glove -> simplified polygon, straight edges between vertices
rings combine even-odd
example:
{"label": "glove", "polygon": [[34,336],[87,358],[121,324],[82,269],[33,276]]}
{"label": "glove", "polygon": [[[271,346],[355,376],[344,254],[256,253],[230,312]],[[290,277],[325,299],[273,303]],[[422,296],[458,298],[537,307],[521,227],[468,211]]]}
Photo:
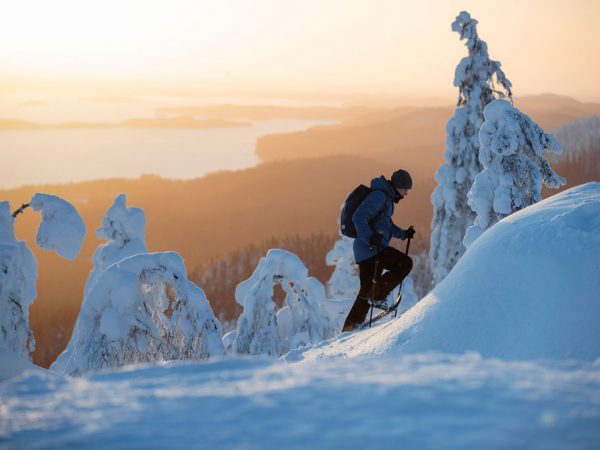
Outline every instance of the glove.
{"label": "glove", "polygon": [[415,230],[413,226],[410,226],[406,231],[405,229],[404,238],[405,239],[411,239],[413,238],[415,234]]}
{"label": "glove", "polygon": [[369,240],[369,245],[372,246],[376,247],[378,249],[382,246],[383,238],[381,234],[376,233],[374,234],[373,234]]}

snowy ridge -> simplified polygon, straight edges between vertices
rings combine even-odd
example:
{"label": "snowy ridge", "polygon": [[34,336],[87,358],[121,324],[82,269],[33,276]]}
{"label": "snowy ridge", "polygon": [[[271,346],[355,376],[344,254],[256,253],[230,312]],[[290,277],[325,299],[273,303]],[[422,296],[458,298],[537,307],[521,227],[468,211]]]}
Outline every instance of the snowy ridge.
{"label": "snowy ridge", "polygon": [[525,209],[502,220],[481,235],[446,278],[427,296],[398,319],[362,332],[350,335],[345,334],[326,345],[308,350],[303,355],[305,359],[320,359],[332,356],[354,357],[362,354],[435,352],[460,353],[475,351],[485,357],[509,359],[567,359],[594,360],[600,357],[600,303],[598,299],[600,282],[600,183],[590,183],[564,192]]}

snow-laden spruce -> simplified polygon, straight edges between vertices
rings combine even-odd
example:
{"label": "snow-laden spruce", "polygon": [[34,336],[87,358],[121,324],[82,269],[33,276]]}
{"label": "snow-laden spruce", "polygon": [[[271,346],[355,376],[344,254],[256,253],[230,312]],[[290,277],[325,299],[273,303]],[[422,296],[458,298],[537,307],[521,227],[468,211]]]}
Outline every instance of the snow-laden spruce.
{"label": "snow-laden spruce", "polygon": [[[94,266],[89,276],[84,289],[84,301],[104,271],[113,264],[133,255],[148,252],[145,243],[145,215],[142,209],[126,206],[126,195],[120,194],[115,199],[113,204],[102,219],[102,224],[96,231],[97,236],[108,241],[97,249],[92,258]],[[59,357],[60,363],[54,363],[58,367],[70,358],[75,349],[76,340],[71,339],[67,347]]]}
{"label": "snow-laden spruce", "polygon": [[479,133],[481,146],[479,157],[484,170],[480,172],[468,194],[468,204],[477,215],[473,225],[468,229],[464,239],[464,245],[468,247],[488,228],[505,217],[528,206],[540,201],[542,185],[555,189],[565,184],[566,180],[553,171],[545,157],[545,151],[557,154],[562,154],[562,148],[559,142],[550,134],[545,133],[530,117],[513,107],[506,100],[496,100],[487,105],[484,111],[484,122]]}
{"label": "snow-laden spruce", "polygon": [[94,266],[88,278],[84,291],[84,297],[88,295],[91,289],[96,283],[98,278],[109,266],[130,256],[148,252],[145,242],[145,225],[146,221],[144,211],[139,208],[126,206],[126,197],[123,193],[114,198],[116,199],[103,218],[101,226],[96,231],[98,238],[109,241],[98,247],[92,258]]}
{"label": "snow-laden spruce", "polygon": [[[271,249],[261,260],[250,278],[239,284],[236,289],[236,301],[245,309],[239,318],[232,347],[233,353],[244,354],[278,356],[287,351],[304,345],[313,344],[333,336],[335,331],[333,323],[325,306],[325,289],[319,281],[308,275],[308,269],[295,254],[280,249]],[[280,284],[286,294],[285,301],[287,308],[281,308],[280,313],[289,315],[289,320],[281,334],[278,325],[279,314],[276,313],[276,306],[273,300],[273,288],[275,284]]]}
{"label": "snow-laden spruce", "polygon": [[14,219],[11,214],[9,202],[3,201],[0,205],[0,345],[17,354],[29,357],[29,352],[34,351],[35,343],[29,323],[29,307],[33,302],[36,296],[37,263],[33,254],[25,242],[16,240],[14,232]]}
{"label": "snow-laden spruce", "polygon": [[65,200],[53,195],[36,193],[29,203],[24,204],[12,215],[9,202],[0,202],[0,344],[20,355],[29,356],[29,352],[34,350],[35,342],[29,323],[29,307],[35,299],[36,295],[37,264],[32,252],[23,241],[17,241],[14,232],[15,217],[30,207],[34,210],[42,212],[42,219],[37,232],[36,241],[37,245],[46,250],[55,251],[61,256],[67,259],[74,259],[80,250],[86,231],[83,221],[73,206]]}
{"label": "snow-laden spruce", "polygon": [[42,221],[38,230],[36,238],[36,242],[39,247],[50,251],[54,251],[64,258],[71,260],[75,258],[79,252],[86,233],[86,228],[82,218],[71,204],[59,197],[48,194],[36,193],[31,200],[29,204],[34,211],[41,211],[42,215]]}
{"label": "snow-laden spruce", "polygon": [[467,229],[473,222],[475,215],[467,204],[467,194],[481,168],[478,157],[479,151],[479,141],[478,132],[483,120],[483,111],[485,106],[496,98],[512,97],[511,84],[506,78],[500,67],[500,63],[489,58],[487,44],[479,38],[476,27],[478,22],[463,10],[452,25],[452,30],[460,34],[460,40],[465,40],[469,55],[461,60],[455,71],[454,85],[459,89],[457,107],[446,127],[446,147],[444,155],[445,163],[437,170],[435,177],[438,184],[432,196],[434,211],[431,236],[430,255],[435,284],[439,283],[447,274],[462,255],[465,249],[462,242]]}
{"label": "snow-laden spruce", "polygon": [[66,350],[50,368],[55,371],[76,376],[89,370],[133,364],[185,359],[200,360],[224,354],[221,338],[221,326],[214,314],[202,290],[187,279],[187,273],[181,256],[173,252],[134,255],[110,266],[100,276],[83,303],[71,340]]}
{"label": "snow-laden spruce", "polygon": [[326,264],[335,267],[333,274],[327,283],[328,298],[355,298],[359,291],[360,287],[360,282],[358,268],[354,259],[353,246],[353,239],[349,238],[345,236],[341,236],[339,240],[335,242],[333,249],[328,252],[326,256]]}

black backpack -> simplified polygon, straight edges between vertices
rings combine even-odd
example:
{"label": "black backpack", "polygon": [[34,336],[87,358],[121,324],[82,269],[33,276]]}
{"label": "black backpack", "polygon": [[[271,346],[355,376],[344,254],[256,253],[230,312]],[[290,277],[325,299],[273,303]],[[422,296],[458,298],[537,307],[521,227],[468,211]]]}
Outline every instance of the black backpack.
{"label": "black backpack", "polygon": [[352,238],[356,238],[357,234],[356,229],[352,220],[352,217],[357,208],[372,190],[368,187],[362,184],[360,184],[349,194],[344,203],[340,219],[340,226],[342,235]]}

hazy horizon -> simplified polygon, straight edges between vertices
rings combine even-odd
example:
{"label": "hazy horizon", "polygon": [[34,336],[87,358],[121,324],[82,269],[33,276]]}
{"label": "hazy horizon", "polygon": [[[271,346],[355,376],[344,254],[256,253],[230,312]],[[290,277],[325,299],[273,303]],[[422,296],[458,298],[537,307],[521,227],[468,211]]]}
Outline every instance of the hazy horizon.
{"label": "hazy horizon", "polygon": [[227,92],[236,97],[279,92],[287,96],[294,95],[347,96],[354,93],[454,101],[457,89],[452,85],[455,67],[467,52],[457,33],[451,32],[450,25],[461,10],[467,10],[478,22],[479,35],[488,45],[491,58],[500,61],[518,96],[555,92],[584,101],[600,101],[597,83],[600,73],[600,42],[597,24],[600,20],[600,2],[591,0],[561,1],[557,0],[507,1],[500,5],[489,2],[436,0],[417,4],[399,0],[304,2],[278,2],[271,0],[218,2],[175,0],[170,2],[108,1],[94,5],[73,0],[59,0],[49,3],[24,0],[6,5],[3,11],[4,24],[0,29],[0,54],[3,60],[0,77],[2,93],[78,92],[84,95],[211,95]]}

